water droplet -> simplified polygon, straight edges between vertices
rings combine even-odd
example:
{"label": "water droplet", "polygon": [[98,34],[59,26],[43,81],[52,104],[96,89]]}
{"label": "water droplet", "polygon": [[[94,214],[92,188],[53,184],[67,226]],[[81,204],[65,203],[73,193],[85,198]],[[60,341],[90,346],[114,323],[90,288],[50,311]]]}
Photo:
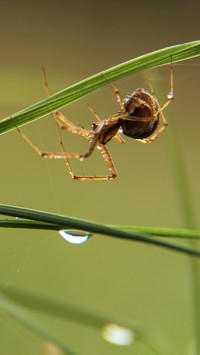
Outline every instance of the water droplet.
{"label": "water droplet", "polygon": [[119,133],[123,133],[123,129],[121,127],[118,131]]}
{"label": "water droplet", "polygon": [[85,160],[83,159],[85,158],[81,157],[79,159],[81,162]]}
{"label": "water droplet", "polygon": [[86,242],[90,238],[92,234],[88,232],[76,230],[70,230],[72,229],[67,230],[67,229],[65,230],[60,230],[59,233],[64,239],[70,243],[75,244],[82,244]]}
{"label": "water droplet", "polygon": [[174,97],[173,93],[170,93],[170,91],[167,95],[168,100],[169,99],[173,99]]}
{"label": "water droplet", "polygon": [[134,335],[133,331],[125,327],[118,325],[119,324],[109,323],[111,324],[106,324],[102,329],[102,335],[105,340],[114,344],[123,346],[127,346],[133,343],[135,335]]}
{"label": "water droplet", "polygon": [[102,148],[102,146],[101,145],[97,145],[97,149],[101,150]]}

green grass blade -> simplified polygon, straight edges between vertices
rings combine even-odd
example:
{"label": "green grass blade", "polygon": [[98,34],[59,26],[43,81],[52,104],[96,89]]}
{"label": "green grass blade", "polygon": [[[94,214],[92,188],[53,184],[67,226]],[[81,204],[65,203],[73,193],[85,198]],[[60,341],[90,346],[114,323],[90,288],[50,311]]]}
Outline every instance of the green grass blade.
{"label": "green grass blade", "polygon": [[27,291],[18,289],[14,287],[8,287],[0,284],[0,289],[3,294],[24,307],[28,308],[41,313],[71,321],[82,324],[86,326],[95,328],[99,330],[107,323],[119,323],[125,326],[129,326],[129,325],[116,319],[111,318],[105,315],[94,313],[90,311],[73,304],[56,300],[52,298]]}
{"label": "green grass blade", "polygon": [[0,298],[0,309],[8,314],[22,324],[31,331],[40,337],[44,340],[50,342],[54,344],[60,349],[67,355],[77,355],[71,348],[48,330],[47,331],[46,327],[42,326],[39,321],[35,320],[35,318],[21,307],[17,305],[10,302],[8,304],[7,300]]}
{"label": "green grass blade", "polygon": [[100,88],[107,85],[107,80],[113,82],[133,74],[144,70],[170,64],[172,60],[174,63],[193,58],[200,55],[200,41],[193,41],[168,47],[149,53],[131,60],[123,63],[92,76],[73,85],[55,94],[50,97],[35,104],[15,114],[0,121],[0,134],[10,131],[15,128],[24,125],[48,114],[51,112],[61,108]]}
{"label": "green grass blade", "polygon": [[12,206],[6,205],[0,205],[0,214],[5,215],[27,219],[34,221],[46,223],[50,224],[54,224],[57,226],[61,226],[62,229],[70,228],[97,234],[105,235],[126,240],[135,241],[152,245],[165,248],[188,255],[196,257],[200,257],[200,252],[196,249],[191,249],[181,246],[165,242],[149,237],[138,232],[132,232],[113,227],[92,222],[80,219],[73,218],[41,211],[35,210]]}
{"label": "green grass blade", "polygon": [[[176,185],[177,196],[179,201],[182,218],[184,227],[192,229],[192,228],[196,229],[196,219],[194,207],[192,199],[192,195],[190,190],[190,186],[188,176],[185,165],[184,159],[179,146],[179,142],[178,137],[176,133],[175,126],[170,133],[170,138],[168,148],[170,160],[172,166],[172,170],[174,174],[174,181]],[[195,342],[194,355],[200,355],[200,266],[197,260],[189,260],[190,282],[191,283],[190,287],[192,294],[192,313],[194,324],[194,336]],[[188,243],[189,247],[196,247],[196,241],[190,240]]]}
{"label": "green grass blade", "polygon": [[[196,230],[188,229],[168,228],[152,227],[135,226],[119,225],[121,226],[115,225],[106,225],[109,227],[123,231],[126,231],[134,233],[139,233],[143,235],[150,236],[168,238],[173,238],[189,240],[200,240],[200,231]],[[69,227],[68,225],[64,225],[56,224],[26,220],[19,219],[15,220],[11,219],[0,219],[0,228],[6,228],[27,229],[31,229],[59,231]]]}
{"label": "green grass blade", "polygon": [[121,225],[123,226],[115,226],[115,228],[118,228],[125,231],[134,232],[138,232],[149,235],[149,236],[173,238],[191,240],[197,240],[197,242],[200,238],[200,231],[189,229],[168,228],[153,227],[133,226],[125,226]]}
{"label": "green grass blade", "polygon": [[[4,296],[8,297],[13,301],[20,305],[29,309],[29,311],[36,311],[49,317],[54,317],[80,324],[85,327],[89,327],[94,329],[103,337],[102,332],[105,326],[114,324],[129,330],[133,336],[133,345],[136,340],[142,343],[157,355],[173,353],[170,345],[166,338],[151,329],[150,330],[143,326],[111,316],[101,314],[84,308],[77,305],[57,300],[48,296],[41,295],[12,287],[8,287],[0,284],[0,290]],[[21,322],[21,316],[17,316]],[[161,338],[163,342],[159,342]],[[14,316],[16,312],[14,309]],[[0,302],[0,308],[1,306],[1,300]],[[14,308],[14,305],[10,307]]]}

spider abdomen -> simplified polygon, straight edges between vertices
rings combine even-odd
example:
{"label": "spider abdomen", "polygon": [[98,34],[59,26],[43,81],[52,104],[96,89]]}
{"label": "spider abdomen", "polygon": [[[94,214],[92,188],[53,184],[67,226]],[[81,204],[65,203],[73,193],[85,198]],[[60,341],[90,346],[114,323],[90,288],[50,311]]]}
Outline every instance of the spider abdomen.
{"label": "spider abdomen", "polygon": [[122,126],[123,134],[132,138],[137,139],[144,139],[150,137],[155,131],[158,125],[158,120],[157,120],[153,122],[153,125],[146,124],[138,122],[137,121],[137,125],[135,121],[134,123],[128,122],[126,125],[125,122]]}
{"label": "spider abdomen", "polygon": [[158,126],[159,122],[160,115],[159,110],[159,106],[158,102],[154,96],[147,91],[143,89],[137,89],[133,94],[126,99],[124,105],[125,113],[127,114],[121,122],[121,126],[124,134],[135,139],[144,139],[152,135]]}

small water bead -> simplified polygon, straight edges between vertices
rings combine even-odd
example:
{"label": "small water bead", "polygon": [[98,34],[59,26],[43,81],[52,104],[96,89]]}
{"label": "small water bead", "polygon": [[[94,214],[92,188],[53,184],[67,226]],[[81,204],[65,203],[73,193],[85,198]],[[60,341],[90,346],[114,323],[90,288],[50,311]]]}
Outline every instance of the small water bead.
{"label": "small water bead", "polygon": [[64,158],[63,157],[59,155],[55,155],[55,156],[50,157],[57,160]]}
{"label": "small water bead", "polygon": [[135,333],[134,335],[133,331],[127,328],[114,323],[108,323],[110,324],[106,324],[102,329],[102,335],[105,340],[116,345],[125,346],[131,345],[134,341]]}
{"label": "small water bead", "polygon": [[174,98],[174,97],[173,93],[168,92],[170,93],[167,94],[167,98],[170,100]]}
{"label": "small water bead", "polygon": [[86,242],[90,238],[92,234],[88,232],[77,230],[67,229],[65,230],[60,230],[59,233],[62,237],[64,239],[70,243],[75,244],[82,244]]}

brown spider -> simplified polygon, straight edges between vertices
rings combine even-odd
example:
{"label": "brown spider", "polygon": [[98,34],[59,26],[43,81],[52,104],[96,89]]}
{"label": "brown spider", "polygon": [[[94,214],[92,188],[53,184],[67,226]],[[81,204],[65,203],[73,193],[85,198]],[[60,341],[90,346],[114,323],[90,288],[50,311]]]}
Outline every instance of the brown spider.
{"label": "brown spider", "polygon": [[[71,176],[74,180],[111,180],[116,178],[117,174],[106,144],[114,137],[121,143],[126,143],[118,132],[120,131],[125,135],[135,139],[142,143],[151,143],[168,125],[162,111],[170,104],[174,97],[173,94],[173,70],[171,65],[170,72],[170,90],[167,96],[166,102],[160,106],[155,94],[150,84],[151,93],[142,88],[136,90],[122,101],[119,90],[114,85],[110,83],[109,84],[115,92],[120,108],[119,112],[102,121],[94,110],[89,105],[89,108],[97,120],[97,123],[92,124],[92,130],[88,130],[76,125],[71,122],[59,111],[51,112],[57,124],[62,152],[44,152],[38,149],[18,127],[17,128],[19,132],[25,140],[35,151],[38,155],[44,158],[65,159],[65,161]],[[91,155],[95,147],[98,147],[110,171],[111,175],[105,176],[76,176],[73,172],[68,160],[68,159],[75,158],[83,160]],[[61,130],[65,130],[83,137],[87,139],[90,143],[89,150],[85,153],[66,153],[64,147],[61,136]],[[44,70],[45,85],[48,95],[50,94]],[[159,129],[158,127],[161,118],[163,123]]]}

